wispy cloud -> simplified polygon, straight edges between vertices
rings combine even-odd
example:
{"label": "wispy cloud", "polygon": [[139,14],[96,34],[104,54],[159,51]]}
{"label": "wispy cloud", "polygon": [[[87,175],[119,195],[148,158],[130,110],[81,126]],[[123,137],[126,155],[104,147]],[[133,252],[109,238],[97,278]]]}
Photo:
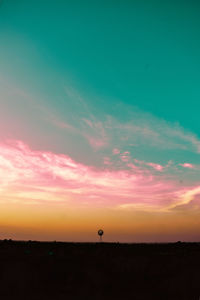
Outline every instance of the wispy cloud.
{"label": "wispy cloud", "polygon": [[129,169],[115,170],[112,166],[108,157],[103,158],[107,167],[97,169],[83,164],[78,163],[66,155],[49,152],[31,150],[27,145],[20,141],[15,141],[4,144],[0,144],[0,176],[2,179],[0,183],[0,198],[9,201],[17,201],[25,203],[30,203],[31,199],[35,202],[50,201],[57,203],[70,203],[70,206],[78,202],[81,206],[85,203],[95,207],[99,205],[112,209],[138,209],[160,211],[169,211],[178,205],[189,203],[193,198],[200,191],[198,186],[181,186],[175,178],[169,179],[169,175],[160,177],[150,170],[138,167]]}
{"label": "wispy cloud", "polygon": [[111,116],[105,121],[104,125],[110,134],[109,135],[112,139],[118,140],[119,146],[123,144],[132,144],[136,146],[147,145],[151,148],[166,149],[174,149],[185,150],[197,153],[200,153],[200,139],[194,134],[190,132],[184,130],[180,125],[167,122],[161,119],[155,117],[149,114],[147,119],[142,113],[133,113],[133,121],[125,122],[120,122]]}
{"label": "wispy cloud", "polygon": [[187,163],[183,163],[185,164],[181,164],[179,165],[185,168],[194,169],[195,169],[195,166],[193,164]]}
{"label": "wispy cloud", "polygon": [[[200,152],[200,140],[197,135],[184,129],[180,125],[167,122],[161,119],[157,118],[150,114],[134,112],[134,108],[132,112],[132,120],[126,121],[122,121],[110,116],[104,116],[104,120],[99,116],[94,117],[93,113],[87,114],[85,110],[85,117],[76,120],[76,129],[85,137],[88,142],[95,150],[103,148],[103,149],[108,148],[112,151],[116,152],[119,148],[122,151],[127,151],[123,147],[132,146],[137,147],[146,146],[150,149],[171,150],[187,151],[199,154]],[[69,129],[70,125],[66,122],[68,126],[64,126],[65,122],[61,122],[61,128]],[[59,126],[59,121],[55,125]]]}
{"label": "wispy cloud", "polygon": [[105,147],[108,146],[108,137],[103,123],[99,121],[93,122],[92,121],[87,119],[83,119],[83,122],[88,126],[86,127],[83,125],[82,124],[83,135],[88,141],[90,145],[95,149],[93,150],[97,150]]}

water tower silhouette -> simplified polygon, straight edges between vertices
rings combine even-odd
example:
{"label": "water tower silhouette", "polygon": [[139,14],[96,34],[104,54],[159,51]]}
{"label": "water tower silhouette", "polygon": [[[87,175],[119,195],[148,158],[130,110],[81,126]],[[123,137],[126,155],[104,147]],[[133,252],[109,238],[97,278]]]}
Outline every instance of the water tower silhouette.
{"label": "water tower silhouette", "polygon": [[101,229],[99,229],[98,232],[98,234],[100,238],[100,242],[102,242],[102,237],[104,233],[105,232]]}

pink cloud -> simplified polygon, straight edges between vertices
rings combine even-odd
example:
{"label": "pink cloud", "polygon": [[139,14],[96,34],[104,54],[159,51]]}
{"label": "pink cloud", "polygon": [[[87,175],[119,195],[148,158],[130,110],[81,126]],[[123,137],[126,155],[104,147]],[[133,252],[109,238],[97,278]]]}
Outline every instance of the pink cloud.
{"label": "pink cloud", "polygon": [[116,155],[120,153],[120,150],[116,148],[114,148],[112,152],[115,156]]}
{"label": "pink cloud", "polygon": [[90,120],[83,118],[83,120],[89,127],[93,128],[93,124]]}
{"label": "pink cloud", "polygon": [[130,152],[129,151],[125,151],[124,154],[125,155],[130,155]]}
{"label": "pink cloud", "polygon": [[151,163],[146,163],[146,165],[150,166],[156,170],[158,171],[162,171],[163,170],[163,166],[162,166],[158,164],[153,163],[149,162]]}
{"label": "pink cloud", "polygon": [[129,154],[130,156],[130,152],[126,151],[124,152],[120,155],[121,160],[124,162],[128,162],[130,158]]}
{"label": "pink cloud", "polygon": [[86,135],[85,136],[87,139],[92,148],[94,148],[96,150],[100,149],[106,146],[107,144],[106,140],[102,138],[103,139],[94,137]]}
{"label": "pink cloud", "polygon": [[73,131],[77,131],[79,132],[76,128],[69,124],[65,122],[59,121],[54,118],[52,121],[53,124],[62,129],[66,129],[75,132]]}
{"label": "pink cloud", "polygon": [[87,124],[87,130],[82,130],[82,134],[87,140],[92,148],[94,148],[94,150],[97,150],[103,148],[108,145],[108,137],[105,130],[103,125],[102,122],[93,122],[89,120],[85,119],[82,120]]}
{"label": "pink cloud", "polygon": [[194,169],[195,167],[195,166],[189,163],[183,163],[185,164],[181,164],[179,165],[185,168],[187,168]]}
{"label": "pink cloud", "polygon": [[135,165],[131,163],[127,164],[127,166],[131,168],[136,170],[137,169],[138,171],[139,168]]}
{"label": "pink cloud", "polygon": [[151,162],[139,161],[141,160],[134,159],[135,163],[140,164],[138,165],[149,166],[158,171],[163,171],[164,167],[162,165]]}
{"label": "pink cloud", "polygon": [[112,162],[111,162],[109,157],[104,157],[104,165],[112,165]]}
{"label": "pink cloud", "polygon": [[129,158],[127,156],[123,155],[122,154],[121,159],[123,162],[128,162]]}
{"label": "pink cloud", "polygon": [[104,162],[107,162],[107,168],[95,168],[82,164],[78,163],[66,155],[43,151],[35,151],[30,149],[27,145],[20,141],[4,144],[0,144],[0,201],[17,201],[25,203],[36,202],[52,202],[58,203],[67,202],[70,206],[74,203],[82,205],[85,201],[91,206],[97,206],[99,202],[105,207],[111,208],[120,207],[120,205],[131,204],[134,209],[144,207],[157,210],[165,210],[186,201],[183,195],[188,195],[190,202],[194,193],[188,193],[193,187],[180,187],[175,180],[166,179],[155,175],[148,170],[143,170],[130,163],[130,170],[125,169],[115,170],[109,168],[110,161],[106,156]]}

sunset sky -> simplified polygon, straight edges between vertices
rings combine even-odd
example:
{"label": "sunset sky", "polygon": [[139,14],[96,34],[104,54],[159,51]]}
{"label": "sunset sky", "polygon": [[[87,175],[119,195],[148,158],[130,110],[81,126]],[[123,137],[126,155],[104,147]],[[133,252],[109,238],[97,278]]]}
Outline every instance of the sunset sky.
{"label": "sunset sky", "polygon": [[105,0],[100,1],[76,0],[2,0],[0,4],[0,238],[75,241],[98,241],[97,230],[101,228],[105,231],[104,241],[138,242],[200,241],[200,33],[200,1],[158,0]]}

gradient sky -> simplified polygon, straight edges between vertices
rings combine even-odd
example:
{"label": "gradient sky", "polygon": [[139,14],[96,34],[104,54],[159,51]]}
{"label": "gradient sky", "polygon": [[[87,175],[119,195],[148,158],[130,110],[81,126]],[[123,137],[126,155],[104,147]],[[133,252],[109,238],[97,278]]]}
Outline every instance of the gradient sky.
{"label": "gradient sky", "polygon": [[200,5],[199,1],[119,0],[114,1],[48,0],[2,0],[0,4],[0,238],[78,241],[97,241],[97,229],[104,228],[106,241],[136,242],[196,241],[200,241],[200,123],[199,119],[200,105]]}

